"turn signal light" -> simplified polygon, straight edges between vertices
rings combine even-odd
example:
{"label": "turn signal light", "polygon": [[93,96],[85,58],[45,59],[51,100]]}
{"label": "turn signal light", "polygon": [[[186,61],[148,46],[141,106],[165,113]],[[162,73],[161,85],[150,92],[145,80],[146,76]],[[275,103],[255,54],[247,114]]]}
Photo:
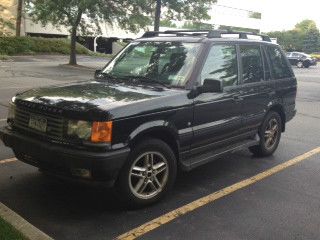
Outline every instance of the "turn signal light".
{"label": "turn signal light", "polygon": [[108,121],[110,122],[93,122],[91,137],[91,141],[95,143],[107,142],[111,142],[112,138],[112,121]]}

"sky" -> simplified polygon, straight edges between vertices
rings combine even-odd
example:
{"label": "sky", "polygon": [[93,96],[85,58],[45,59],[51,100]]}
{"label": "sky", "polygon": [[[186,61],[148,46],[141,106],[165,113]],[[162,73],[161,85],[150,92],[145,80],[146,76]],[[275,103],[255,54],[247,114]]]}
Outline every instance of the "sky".
{"label": "sky", "polygon": [[249,10],[261,12],[262,16],[261,30],[264,32],[279,30],[288,30],[293,29],[296,23],[305,19],[310,19],[315,21],[320,29],[320,0],[303,0],[305,1],[289,0],[218,0],[218,4],[220,4]]}

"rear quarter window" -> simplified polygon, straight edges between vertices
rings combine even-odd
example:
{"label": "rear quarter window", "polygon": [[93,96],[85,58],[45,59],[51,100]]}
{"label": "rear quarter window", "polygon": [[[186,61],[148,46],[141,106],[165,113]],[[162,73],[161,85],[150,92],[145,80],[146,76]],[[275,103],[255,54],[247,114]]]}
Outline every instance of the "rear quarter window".
{"label": "rear quarter window", "polygon": [[292,72],[290,67],[285,57],[279,47],[273,46],[267,46],[266,49],[267,54],[270,60],[271,69],[272,75],[274,79],[279,79],[292,77]]}

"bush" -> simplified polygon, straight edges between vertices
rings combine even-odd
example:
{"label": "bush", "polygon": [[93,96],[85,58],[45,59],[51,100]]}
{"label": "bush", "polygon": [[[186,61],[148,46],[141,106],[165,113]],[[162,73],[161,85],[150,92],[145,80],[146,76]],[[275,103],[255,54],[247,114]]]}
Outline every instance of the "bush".
{"label": "bush", "polygon": [[[26,54],[45,53],[50,54],[54,53],[59,54],[70,54],[70,39],[49,38],[33,37],[0,37],[0,55],[9,55]],[[91,54],[90,50],[77,43],[76,50],[78,54]]]}
{"label": "bush", "polygon": [[312,56],[310,57],[316,58],[318,62],[319,60],[320,62],[320,53],[315,53],[310,55]]}

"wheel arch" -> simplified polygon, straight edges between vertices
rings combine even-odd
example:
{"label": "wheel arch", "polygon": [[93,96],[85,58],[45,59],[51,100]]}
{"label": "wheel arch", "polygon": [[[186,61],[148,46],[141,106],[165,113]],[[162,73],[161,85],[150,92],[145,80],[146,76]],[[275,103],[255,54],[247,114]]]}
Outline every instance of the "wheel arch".
{"label": "wheel arch", "polygon": [[169,122],[163,121],[154,121],[156,122],[152,122],[146,123],[140,126],[131,133],[129,137],[128,143],[130,148],[132,148],[139,142],[144,140],[145,139],[150,138],[154,138],[159,139],[166,143],[173,151],[176,157],[177,161],[179,160],[179,154],[180,148],[178,132],[174,125],[170,124]]}

